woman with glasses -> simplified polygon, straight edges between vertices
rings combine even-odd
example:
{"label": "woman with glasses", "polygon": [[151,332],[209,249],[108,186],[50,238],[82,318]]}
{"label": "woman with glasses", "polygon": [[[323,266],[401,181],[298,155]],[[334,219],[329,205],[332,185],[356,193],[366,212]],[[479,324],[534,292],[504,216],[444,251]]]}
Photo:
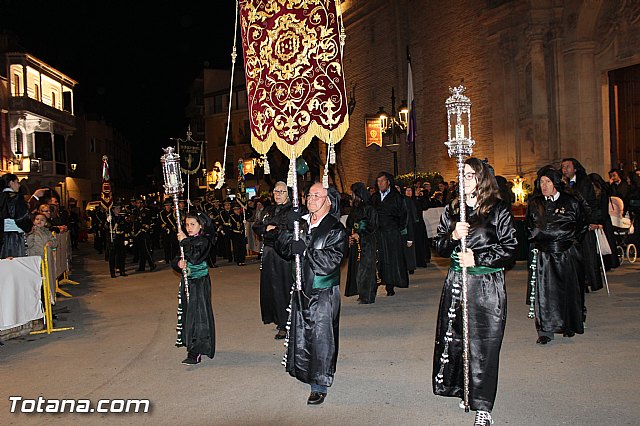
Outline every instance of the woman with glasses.
{"label": "woman with glasses", "polygon": [[274,248],[274,242],[280,230],[286,229],[288,217],[292,207],[286,182],[278,181],[275,186],[273,192],[274,204],[264,208],[264,212],[251,228],[263,241],[260,271],[260,303],[262,320],[264,324],[275,324],[278,330],[275,339],[284,339],[286,335],[286,324],[288,317],[287,309],[290,301],[290,293],[293,283],[293,279],[291,271],[291,261],[281,256]]}
{"label": "woman with glasses", "polygon": [[[433,390],[436,395],[459,398],[463,398],[463,359],[461,285],[462,268],[467,267],[467,280],[469,339],[469,405],[476,413],[475,425],[492,424],[491,416],[497,389],[499,357],[507,314],[504,268],[512,263],[517,247],[516,232],[512,215],[507,203],[500,199],[498,185],[488,166],[476,158],[467,158],[464,168],[464,183],[465,198],[463,207],[456,198],[445,207],[437,232],[435,244],[440,255],[452,259],[441,297],[437,323],[433,367]],[[466,222],[460,222],[460,208],[466,208]],[[467,251],[462,253],[460,243],[464,237],[467,242]]]}

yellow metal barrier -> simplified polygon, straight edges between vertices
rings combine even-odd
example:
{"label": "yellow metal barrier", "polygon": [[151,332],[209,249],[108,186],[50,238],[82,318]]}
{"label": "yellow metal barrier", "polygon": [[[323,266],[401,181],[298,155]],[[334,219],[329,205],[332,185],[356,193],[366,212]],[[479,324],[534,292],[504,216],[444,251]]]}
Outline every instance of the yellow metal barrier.
{"label": "yellow metal barrier", "polygon": [[[44,322],[45,320],[45,329],[31,332],[30,334],[45,334],[43,333],[51,334],[52,332],[68,330],[73,330],[74,327],[53,328],[52,297],[55,297],[55,292],[52,296],[51,289],[51,285],[49,265],[49,256],[46,246],[44,252],[44,257],[41,268],[41,272],[43,279],[43,300],[45,311]],[[56,292],[60,292],[57,286],[57,279],[56,282]],[[72,297],[67,292],[68,297]]]}

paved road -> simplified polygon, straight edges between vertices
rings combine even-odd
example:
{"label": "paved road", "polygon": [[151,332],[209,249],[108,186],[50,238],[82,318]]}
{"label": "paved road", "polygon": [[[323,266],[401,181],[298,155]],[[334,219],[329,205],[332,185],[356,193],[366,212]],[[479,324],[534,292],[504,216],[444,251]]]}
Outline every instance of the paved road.
{"label": "paved road", "polygon": [[[374,305],[358,305],[354,298],[343,298],[339,359],[336,380],[324,405],[307,407],[308,387],[287,375],[280,364],[283,351],[282,341],[274,341],[274,327],[261,324],[259,309],[258,263],[253,262],[242,268],[230,264],[211,271],[217,334],[216,357],[192,368],[180,365],[186,350],[173,347],[178,275],[164,265],[153,272],[110,279],[105,262],[87,248],[74,257],[74,275],[82,284],[68,288],[75,298],[58,302],[71,311],[60,315],[57,326],[74,325],[76,330],[10,340],[0,351],[0,425],[103,425],[156,424],[167,425],[294,425],[315,424],[338,425],[472,425],[474,416],[457,408],[457,400],[433,396],[430,382],[435,322],[441,288],[446,270],[446,261],[438,258],[429,268],[419,270],[412,276],[410,289],[399,290],[394,298],[380,294]],[[639,346],[640,262],[635,265],[626,264],[610,274],[611,298],[603,291],[587,294],[589,317],[585,334],[571,339],[560,337],[547,346],[535,345],[536,334],[525,305],[526,265],[520,263],[507,273],[509,312],[501,359],[499,389],[493,415],[497,424],[528,425],[609,425],[640,424],[638,394],[640,379]],[[9,396],[84,399],[151,399],[150,414],[10,414]]]}

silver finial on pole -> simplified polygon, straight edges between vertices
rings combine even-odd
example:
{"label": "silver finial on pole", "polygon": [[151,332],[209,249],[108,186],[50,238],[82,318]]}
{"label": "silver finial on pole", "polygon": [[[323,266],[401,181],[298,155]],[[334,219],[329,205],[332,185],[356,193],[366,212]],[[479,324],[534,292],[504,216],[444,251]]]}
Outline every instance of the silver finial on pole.
{"label": "silver finial on pole", "polygon": [[[161,161],[163,172],[165,193],[173,198],[176,215],[178,230],[181,230],[181,221],[178,196],[182,193],[184,186],[181,179],[180,156],[176,153],[174,147],[162,148],[165,154],[161,156]],[[189,301],[189,293],[187,267],[182,270],[184,281],[184,289],[187,301]],[[183,247],[180,246],[181,261],[185,260]]]}
{"label": "silver finial on pole", "polygon": [[[465,159],[472,154],[475,143],[471,136],[471,122],[470,117],[471,101],[464,94],[466,88],[462,85],[449,89],[451,96],[446,100],[445,104],[447,111],[448,139],[445,143],[448,149],[448,155],[457,160],[460,221],[466,223],[466,206],[464,186],[464,167]],[[453,321],[455,316],[450,313],[455,312],[455,305],[459,299],[460,291],[462,297],[461,304],[462,308],[463,332],[463,378],[464,382],[463,397],[465,412],[469,412],[469,331],[467,277],[467,268],[463,266],[461,274],[461,285],[453,285],[452,305],[450,309],[448,329],[446,334],[443,354],[441,360],[441,367],[436,379],[441,381],[443,377],[444,367],[448,361],[448,346],[453,330]],[[467,249],[466,238],[462,238],[460,241],[462,253]]]}

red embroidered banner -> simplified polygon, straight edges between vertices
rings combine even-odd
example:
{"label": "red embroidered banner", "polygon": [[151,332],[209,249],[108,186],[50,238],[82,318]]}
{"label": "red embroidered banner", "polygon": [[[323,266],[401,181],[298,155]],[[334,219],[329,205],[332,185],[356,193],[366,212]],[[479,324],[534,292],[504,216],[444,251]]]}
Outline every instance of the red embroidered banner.
{"label": "red embroidered banner", "polygon": [[240,3],[240,17],[252,138],[252,146],[261,154],[265,154],[274,142],[289,159],[298,157],[315,136],[328,143],[338,143],[347,131],[349,124],[340,40],[339,21],[336,0],[244,0]]}

